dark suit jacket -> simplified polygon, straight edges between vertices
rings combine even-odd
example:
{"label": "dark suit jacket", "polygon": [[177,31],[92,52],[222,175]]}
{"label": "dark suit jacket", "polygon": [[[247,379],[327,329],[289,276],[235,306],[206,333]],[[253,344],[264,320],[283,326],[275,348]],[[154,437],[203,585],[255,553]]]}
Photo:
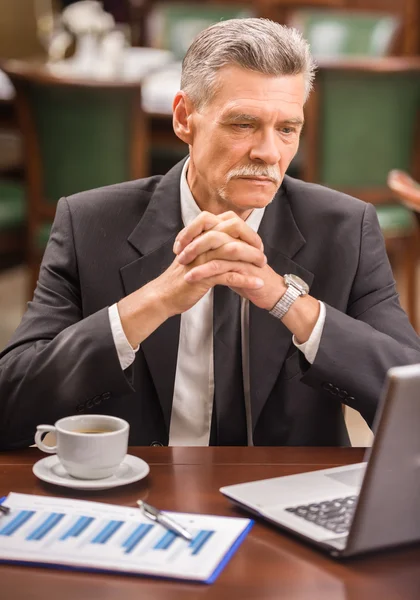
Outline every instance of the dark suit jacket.
{"label": "dark suit jacket", "polygon": [[[170,318],[142,343],[132,367],[122,372],[109,325],[108,307],[162,273],[173,262],[173,240],[182,227],[179,186],[182,163],[163,177],[154,177],[81,193],[60,202],[35,293],[22,322],[0,359],[0,443],[4,448],[31,444],[36,425],[79,412],[98,412],[121,416],[129,421],[131,445],[167,444],[177,357],[180,316]],[[312,366],[292,344],[290,332],[266,311],[250,305],[250,383],[255,445],[339,445],[348,443],[341,402],[356,408],[371,425],[387,369],[392,366],[420,362],[420,343],[399,303],[374,207],[329,189],[287,177],[273,202],[267,208],[259,230],[269,263],[279,274],[295,273],[309,283],[312,295],[326,304],[327,312],[320,348]]]}

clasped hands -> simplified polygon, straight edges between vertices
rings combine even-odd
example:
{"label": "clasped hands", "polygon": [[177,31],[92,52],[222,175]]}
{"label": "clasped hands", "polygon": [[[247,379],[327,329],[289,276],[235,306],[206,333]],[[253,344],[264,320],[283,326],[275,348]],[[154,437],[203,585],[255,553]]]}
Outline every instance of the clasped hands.
{"label": "clasped hands", "polygon": [[[192,307],[215,285],[226,285],[261,309],[270,310],[285,292],[286,288],[283,278],[268,265],[261,238],[241,219],[233,211],[219,215],[203,212],[177,235],[173,249],[176,256],[170,266],[158,277],[119,301],[118,306],[122,327],[129,343],[135,348],[166,320],[174,315],[183,313]],[[320,303],[309,295],[295,302],[282,321],[301,343],[308,340],[320,313]]]}
{"label": "clasped hands", "polygon": [[286,289],[283,278],[268,265],[261,238],[239,217],[232,211],[217,215],[204,211],[190,224],[179,233],[174,244],[175,259],[169,268],[155,281],[158,286],[160,298],[164,300],[169,316],[184,312],[197,303],[209,289],[217,285],[226,285],[261,308],[269,310],[273,307]]}

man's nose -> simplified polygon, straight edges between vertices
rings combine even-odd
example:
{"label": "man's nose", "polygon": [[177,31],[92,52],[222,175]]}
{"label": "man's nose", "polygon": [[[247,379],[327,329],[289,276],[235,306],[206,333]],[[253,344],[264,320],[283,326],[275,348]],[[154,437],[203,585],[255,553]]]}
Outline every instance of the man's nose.
{"label": "man's nose", "polygon": [[269,165],[273,165],[278,163],[281,157],[280,147],[280,143],[277,132],[272,131],[268,131],[257,136],[252,147],[250,154],[250,159],[252,160],[261,161]]}

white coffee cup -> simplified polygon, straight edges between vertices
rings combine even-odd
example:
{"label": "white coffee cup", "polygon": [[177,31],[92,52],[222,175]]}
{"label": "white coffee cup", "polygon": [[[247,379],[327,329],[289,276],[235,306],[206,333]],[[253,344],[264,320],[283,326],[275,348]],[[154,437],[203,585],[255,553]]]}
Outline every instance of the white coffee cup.
{"label": "white coffee cup", "polygon": [[[39,449],[47,453],[56,453],[62,465],[71,476],[81,479],[100,479],[108,477],[114,474],[125,457],[127,453],[129,429],[129,424],[123,419],[105,415],[94,414],[90,415],[77,415],[63,418],[57,421],[54,426],[50,425],[38,425],[35,437],[35,442]],[[53,432],[56,437],[56,445],[52,446],[46,445],[42,440],[43,434]]]}

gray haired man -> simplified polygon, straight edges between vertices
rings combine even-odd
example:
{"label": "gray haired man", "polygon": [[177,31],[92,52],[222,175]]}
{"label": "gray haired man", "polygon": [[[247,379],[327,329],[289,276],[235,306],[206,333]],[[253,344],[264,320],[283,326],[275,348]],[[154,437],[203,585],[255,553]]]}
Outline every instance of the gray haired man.
{"label": "gray haired man", "polygon": [[189,157],[165,175],[86,192],[60,200],[35,295],[15,335],[0,358],[0,443],[7,448],[31,444],[36,424],[77,412],[104,412],[128,419],[132,445],[341,445],[349,443],[341,404],[355,407],[371,425],[387,368],[420,361],[420,341],[400,307],[374,208],[354,198],[284,175],[298,148],[304,117],[303,109],[315,72],[307,44],[296,31],[261,18],[221,22],[200,33],[184,58],[181,88],[173,102],[174,131],[189,147]]}

